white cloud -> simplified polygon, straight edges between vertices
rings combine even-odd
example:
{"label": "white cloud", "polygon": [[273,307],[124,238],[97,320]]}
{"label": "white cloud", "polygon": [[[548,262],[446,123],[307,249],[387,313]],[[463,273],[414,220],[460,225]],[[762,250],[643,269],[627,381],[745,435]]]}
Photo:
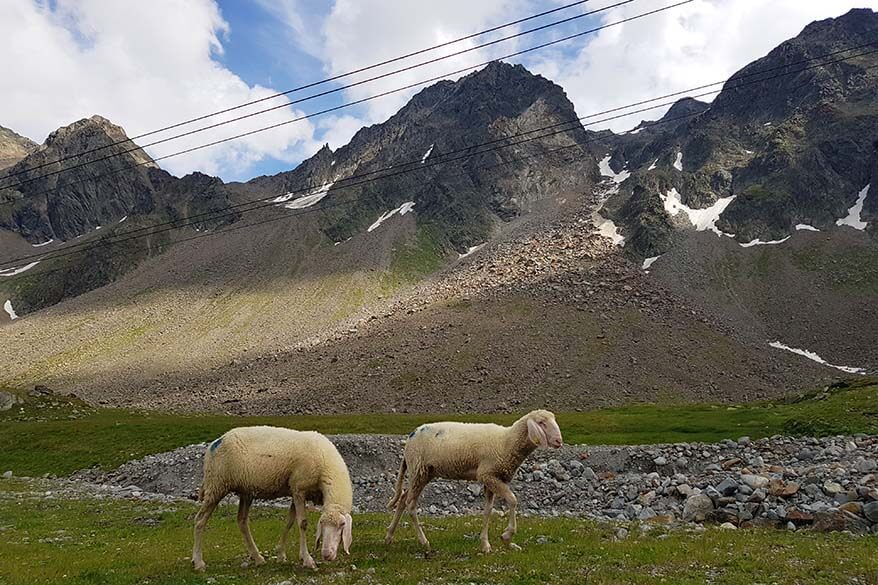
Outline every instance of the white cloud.
{"label": "white cloud", "polygon": [[[0,77],[16,83],[0,93],[0,123],[41,142],[51,130],[97,113],[121,125],[132,135],[275,93],[273,89],[248,85],[215,58],[222,53],[222,40],[230,29],[213,0],[155,0],[148,2],[119,2],[115,0],[60,0],[53,4],[23,0],[4,0],[0,31],[5,50],[0,65]],[[161,162],[163,167],[178,174],[195,170],[231,177],[245,175],[250,165],[267,156],[292,162],[314,151],[313,126],[305,121]],[[271,124],[286,121],[301,114],[285,109],[149,149],[152,156],[159,156]],[[228,117],[283,102],[279,100],[235,112]],[[167,135],[163,135],[137,141],[141,144]],[[204,125],[224,119],[215,117]]]}
{"label": "white cloud", "polygon": [[[793,0],[700,0],[691,4],[601,31],[579,50],[579,44],[540,54],[527,62],[533,71],[542,73],[565,88],[580,115],[587,115],[629,103],[724,79],[745,65],[764,55],[783,41],[796,35],[809,23],[815,20],[838,16],[855,7],[878,8],[877,0],[835,0],[828,2]],[[604,23],[617,21],[646,11],[646,6],[636,3],[612,10],[601,17]],[[616,130],[629,129],[642,119],[656,119],[664,113],[656,111],[614,121],[609,126]]]}

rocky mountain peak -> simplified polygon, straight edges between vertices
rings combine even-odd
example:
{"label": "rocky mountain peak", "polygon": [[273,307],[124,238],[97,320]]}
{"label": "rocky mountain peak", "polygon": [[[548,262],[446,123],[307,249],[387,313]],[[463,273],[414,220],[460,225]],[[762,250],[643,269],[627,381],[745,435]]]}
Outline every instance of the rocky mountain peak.
{"label": "rocky mountain peak", "polygon": [[662,122],[699,114],[704,112],[710,109],[710,105],[693,98],[686,97],[677,101],[661,119]]}
{"label": "rocky mountain peak", "polygon": [[38,145],[30,139],[20,135],[10,129],[0,126],[0,170],[13,165],[38,148]]}
{"label": "rocky mountain peak", "polygon": [[[60,157],[73,155],[95,149],[102,149],[93,154],[93,158],[101,158],[111,154],[129,150],[137,146],[130,142],[124,129],[99,115],[94,115],[89,118],[85,118],[58,129],[49,134],[41,149]],[[122,156],[130,156],[136,162],[144,166],[157,168],[157,166],[147,154],[139,148]],[[122,142],[116,146],[111,147],[108,145]]]}

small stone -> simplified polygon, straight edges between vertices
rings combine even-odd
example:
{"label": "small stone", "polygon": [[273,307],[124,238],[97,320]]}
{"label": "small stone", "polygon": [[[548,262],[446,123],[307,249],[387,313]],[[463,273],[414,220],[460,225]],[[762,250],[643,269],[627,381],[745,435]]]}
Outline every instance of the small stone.
{"label": "small stone", "polygon": [[735,481],[730,478],[727,478],[721,482],[716,488],[718,492],[725,496],[730,496],[734,494],[738,489],[738,485]]}
{"label": "small stone", "polygon": [[2,476],[3,479],[10,479],[13,477],[13,473],[11,470],[7,470],[9,471],[4,472]]}
{"label": "small stone", "polygon": [[582,471],[581,476],[585,479],[589,481],[597,481],[598,478],[597,475],[591,467],[585,467]]}
{"label": "small stone", "polygon": [[839,483],[828,480],[823,483],[823,491],[828,495],[832,496],[840,493],[843,491],[843,487]]}
{"label": "small stone", "polygon": [[751,441],[750,437],[748,436],[743,436],[739,438],[738,438],[737,442],[738,444],[743,446],[750,445]]}
{"label": "small stone", "polygon": [[848,531],[854,534],[866,534],[869,530],[869,523],[859,516],[843,510],[837,509],[816,513],[813,526],[813,530],[820,532],[833,532]]}
{"label": "small stone", "polygon": [[653,460],[653,463],[657,466],[661,467],[667,465],[667,460],[664,456],[659,456]]}
{"label": "small stone", "polygon": [[472,494],[475,498],[476,497],[480,496],[482,492],[482,488],[481,484],[470,484],[467,488],[467,489],[471,495]]}
{"label": "small stone", "polygon": [[849,501],[839,506],[839,509],[853,514],[862,515],[864,507],[862,503],[854,501]]}
{"label": "small stone", "polygon": [[814,521],[814,517],[812,514],[797,509],[793,509],[786,513],[786,519],[798,525],[810,524]]}
{"label": "small stone", "polygon": [[874,523],[878,523],[878,502],[871,502],[863,505],[863,514],[870,522]]}
{"label": "small stone", "polygon": [[878,470],[878,461],[871,459],[863,459],[855,463],[855,468],[858,472],[863,473],[870,473]]}
{"label": "small stone", "polygon": [[11,410],[14,406],[20,403],[22,401],[15,395],[10,393],[4,392],[0,392],[0,412],[5,411]]}
{"label": "small stone", "polygon": [[787,530],[792,531],[796,531],[797,529],[796,525],[791,521],[788,521],[786,525]]}
{"label": "small stone", "polygon": [[769,479],[765,477],[757,475],[750,474],[746,474],[741,476],[742,481],[748,486],[753,489],[766,488],[769,484]]}
{"label": "small stone", "polygon": [[698,522],[702,522],[714,509],[714,504],[710,497],[704,494],[699,494],[688,497],[684,504],[683,515],[684,520],[689,522],[693,521]]}
{"label": "small stone", "polygon": [[816,454],[813,450],[805,448],[799,451],[796,457],[800,460],[804,461],[811,460],[815,458]]}
{"label": "small stone", "polygon": [[719,526],[720,529],[727,530],[737,530],[736,526],[730,522],[725,522]]}
{"label": "small stone", "polygon": [[645,521],[655,517],[657,515],[655,511],[650,507],[644,507],[637,515],[637,520]]}
{"label": "small stone", "polygon": [[621,527],[617,529],[615,533],[615,537],[619,540],[624,540],[628,537],[629,533],[629,531],[625,528]]}
{"label": "small stone", "polygon": [[779,479],[773,479],[769,481],[768,488],[768,492],[771,496],[788,498],[796,494],[799,490],[799,484],[792,482],[785,482]]}
{"label": "small stone", "polygon": [[691,497],[694,493],[693,488],[689,485],[684,483],[680,485],[676,486],[676,491],[682,496],[686,498]]}

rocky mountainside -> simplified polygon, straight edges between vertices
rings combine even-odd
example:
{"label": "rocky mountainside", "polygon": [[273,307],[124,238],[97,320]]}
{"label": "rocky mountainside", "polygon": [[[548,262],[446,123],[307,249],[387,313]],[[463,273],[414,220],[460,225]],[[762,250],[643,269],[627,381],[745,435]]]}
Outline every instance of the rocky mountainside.
{"label": "rocky mountainside", "polygon": [[445,244],[461,252],[488,239],[497,224],[540,207],[558,193],[590,191],[601,178],[594,158],[578,156],[570,149],[553,152],[560,147],[584,142],[585,132],[580,128],[448,164],[431,165],[446,156],[460,156],[468,147],[494,142],[508,136],[576,119],[575,109],[560,87],[518,66],[495,63],[456,82],[444,81],[423,90],[387,122],[360,130],[349,144],[333,152],[326,147],[292,172],[252,180],[251,184],[275,193],[311,188],[331,194],[340,180],[391,168],[408,169],[421,164],[425,170],[407,173],[339,192],[336,198],[352,202],[339,208],[326,210],[322,228],[334,241],[342,241],[370,225],[378,216],[409,201],[415,202],[420,226],[427,227]]}
{"label": "rocky mountainside", "polygon": [[[809,25],[801,34],[735,74],[711,106],[684,99],[664,117],[675,122],[643,126],[640,132],[602,138],[602,147],[611,153],[614,170],[626,169],[632,175],[605,207],[604,215],[616,221],[628,239],[627,251],[637,257],[655,257],[671,249],[674,227],[695,225],[700,230],[725,234],[744,244],[781,240],[795,231],[797,224],[825,230],[849,215],[866,187],[878,174],[878,53],[864,54],[868,47],[842,55],[860,55],[851,60],[803,70],[815,62],[806,60],[872,42],[878,33],[878,14],[865,9]],[[878,198],[870,197],[860,204],[859,219],[874,233]],[[781,73],[793,74],[768,79]]]}
{"label": "rocky mountainside", "polygon": [[[18,134],[11,130],[4,127],[0,126],[0,171],[13,165],[38,148],[38,145],[29,139]],[[4,183],[9,182],[7,178]]]}
{"label": "rocky mountainside", "polygon": [[[198,174],[177,179],[150,165],[74,186],[63,174],[46,182],[61,189],[49,196],[6,191],[14,212],[1,217],[0,244],[67,246],[58,240],[98,241],[107,235],[256,198],[274,199],[274,205],[223,221],[241,225],[264,220],[260,227],[173,244],[176,239],[220,227],[209,223],[120,246],[97,248],[70,263],[49,260],[11,279],[0,273],[0,298],[20,320],[0,330],[0,382],[19,387],[40,381],[98,403],[118,406],[251,413],[407,410],[507,411],[533,406],[573,409],[632,400],[743,400],[774,397],[815,383],[878,369],[873,348],[878,341],[878,247],[875,242],[875,201],[866,188],[875,172],[875,55],[779,78],[768,92],[730,82],[714,104],[682,99],[660,120],[623,135],[575,130],[441,165],[442,155],[577,117],[562,88],[517,66],[496,63],[472,75],[426,88],[387,122],[360,130],[349,144],[335,151],[325,147],[294,170],[236,185]],[[817,23],[735,77],[784,66],[868,40],[878,21],[872,11],[856,11],[838,19]],[[16,168],[116,139],[123,131],[98,118],[61,130]],[[350,176],[388,176],[382,180],[345,188]],[[109,165],[148,158],[136,151]]]}
{"label": "rocky mountainside", "polygon": [[[0,260],[61,249],[66,242],[90,243],[146,225],[187,218],[200,213],[224,210],[231,204],[231,192],[220,179],[197,173],[178,179],[157,167],[142,150],[126,151],[132,148],[131,143],[115,144],[127,140],[124,130],[98,115],[52,132],[45,142],[8,169],[9,173],[24,173],[7,180],[5,184],[22,184],[16,188],[0,190],[0,230],[11,244],[0,249]],[[169,234],[161,234],[119,245],[91,248],[87,252],[41,263],[44,274],[30,273],[11,283],[0,283],[18,308],[17,314],[22,315],[105,285],[134,268],[146,258],[162,252],[171,241]],[[197,223],[196,228],[221,226],[234,219],[233,217]],[[85,162],[94,162],[87,166],[42,178],[38,177]],[[90,154],[59,163],[60,158],[93,150]],[[12,240],[10,235],[18,233],[30,246]]]}

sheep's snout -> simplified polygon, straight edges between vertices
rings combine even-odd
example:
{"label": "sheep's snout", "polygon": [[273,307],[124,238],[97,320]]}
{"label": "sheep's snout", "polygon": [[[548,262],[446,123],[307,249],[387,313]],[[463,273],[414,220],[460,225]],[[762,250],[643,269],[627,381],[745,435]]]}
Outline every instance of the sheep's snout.
{"label": "sheep's snout", "polygon": [[337,555],[341,532],[340,528],[332,526],[328,526],[324,528],[323,539],[323,545],[321,550],[321,554],[324,561],[333,561],[336,559]]}

